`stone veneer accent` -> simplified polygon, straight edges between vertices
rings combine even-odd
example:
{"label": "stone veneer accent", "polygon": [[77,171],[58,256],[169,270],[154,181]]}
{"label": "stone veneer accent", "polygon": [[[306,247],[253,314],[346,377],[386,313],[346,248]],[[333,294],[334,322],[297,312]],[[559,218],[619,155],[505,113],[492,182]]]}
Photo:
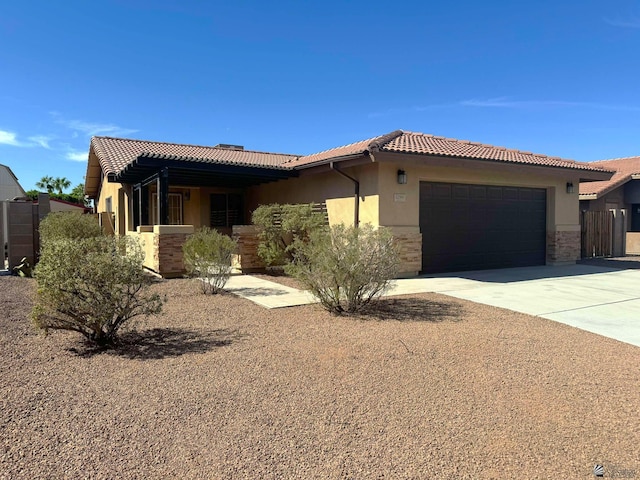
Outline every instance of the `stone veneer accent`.
{"label": "stone veneer accent", "polygon": [[234,225],[232,229],[232,237],[237,243],[237,252],[232,259],[232,265],[236,268],[241,269],[243,273],[261,271],[267,267],[257,254],[257,250],[259,242],[258,236],[259,232],[259,227],[252,225]]}
{"label": "stone veneer accent", "polygon": [[547,264],[551,264],[574,263],[580,259],[581,251],[581,231],[556,231],[547,233]]}
{"label": "stone veneer accent", "polygon": [[422,269],[422,234],[418,231],[399,231],[390,226],[394,240],[399,249],[399,262],[400,260],[399,272],[400,276],[413,276],[418,274]]}
{"label": "stone veneer accent", "polygon": [[153,231],[153,241],[154,249],[153,269],[164,278],[169,278],[182,276],[185,272],[183,261],[182,247],[188,235],[192,234],[194,230],[193,226],[175,226],[155,225]]}
{"label": "stone veneer accent", "polygon": [[[265,264],[259,257],[257,253],[259,228],[253,225],[235,225],[233,228],[233,238],[237,243],[237,253],[235,254],[232,262],[233,266],[240,269],[244,272],[260,271],[265,269]],[[422,234],[418,231],[407,231],[407,229],[402,229],[390,227],[393,234],[394,240],[399,247],[400,261],[400,266],[399,271],[401,276],[407,276],[416,275],[422,268]]]}

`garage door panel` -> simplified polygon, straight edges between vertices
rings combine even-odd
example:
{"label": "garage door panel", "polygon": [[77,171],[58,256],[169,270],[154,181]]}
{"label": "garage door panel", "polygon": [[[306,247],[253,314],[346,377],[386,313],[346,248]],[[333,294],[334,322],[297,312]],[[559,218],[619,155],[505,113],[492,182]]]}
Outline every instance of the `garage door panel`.
{"label": "garage door panel", "polygon": [[544,264],[546,255],[546,190],[519,187],[449,184],[430,182],[420,182],[420,226],[423,237],[423,268],[425,272],[433,272],[510,267]]}

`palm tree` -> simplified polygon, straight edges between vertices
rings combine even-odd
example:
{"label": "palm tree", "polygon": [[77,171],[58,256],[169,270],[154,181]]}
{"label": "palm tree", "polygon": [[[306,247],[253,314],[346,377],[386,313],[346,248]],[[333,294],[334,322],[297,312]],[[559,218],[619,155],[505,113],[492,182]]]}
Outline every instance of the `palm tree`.
{"label": "palm tree", "polygon": [[46,190],[48,193],[52,193],[52,192],[54,188],[54,181],[53,177],[49,176],[44,176],[40,179],[41,180],[35,183],[36,187],[42,190]]}
{"label": "palm tree", "polygon": [[53,188],[57,190],[58,194],[62,195],[62,194],[65,189],[70,187],[71,183],[66,177],[57,177],[53,180],[52,184]]}

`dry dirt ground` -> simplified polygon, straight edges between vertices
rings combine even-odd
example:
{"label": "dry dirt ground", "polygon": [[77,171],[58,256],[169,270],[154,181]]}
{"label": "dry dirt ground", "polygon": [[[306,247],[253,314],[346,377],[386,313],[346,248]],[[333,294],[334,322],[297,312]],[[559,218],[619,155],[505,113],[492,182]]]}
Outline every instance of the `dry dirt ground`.
{"label": "dry dirt ground", "polygon": [[143,322],[123,337],[124,345],[117,351],[97,352],[87,348],[76,333],[58,332],[46,337],[33,330],[27,317],[33,301],[34,280],[0,276],[0,479],[67,478],[71,479],[170,478],[182,479],[271,478],[330,479],[593,478],[593,465],[603,463],[607,477],[640,478],[640,349],[550,321],[433,294],[390,298],[366,316],[344,318],[331,316],[315,306],[267,310],[231,295],[203,296],[189,280],[168,280],[152,287],[168,297],[164,315]]}

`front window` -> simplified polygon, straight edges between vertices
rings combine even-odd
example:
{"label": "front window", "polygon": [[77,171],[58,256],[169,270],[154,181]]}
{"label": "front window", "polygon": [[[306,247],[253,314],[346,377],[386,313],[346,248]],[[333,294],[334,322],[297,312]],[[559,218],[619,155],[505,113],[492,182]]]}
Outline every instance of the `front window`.
{"label": "front window", "polygon": [[213,228],[221,228],[230,227],[243,224],[243,206],[242,195],[231,193],[217,193],[210,196],[210,226]]}
{"label": "front window", "polygon": [[[183,214],[182,193],[168,193],[168,225],[183,225]],[[153,224],[157,224],[158,212],[158,197],[156,193],[153,193],[152,198],[152,214]]]}

